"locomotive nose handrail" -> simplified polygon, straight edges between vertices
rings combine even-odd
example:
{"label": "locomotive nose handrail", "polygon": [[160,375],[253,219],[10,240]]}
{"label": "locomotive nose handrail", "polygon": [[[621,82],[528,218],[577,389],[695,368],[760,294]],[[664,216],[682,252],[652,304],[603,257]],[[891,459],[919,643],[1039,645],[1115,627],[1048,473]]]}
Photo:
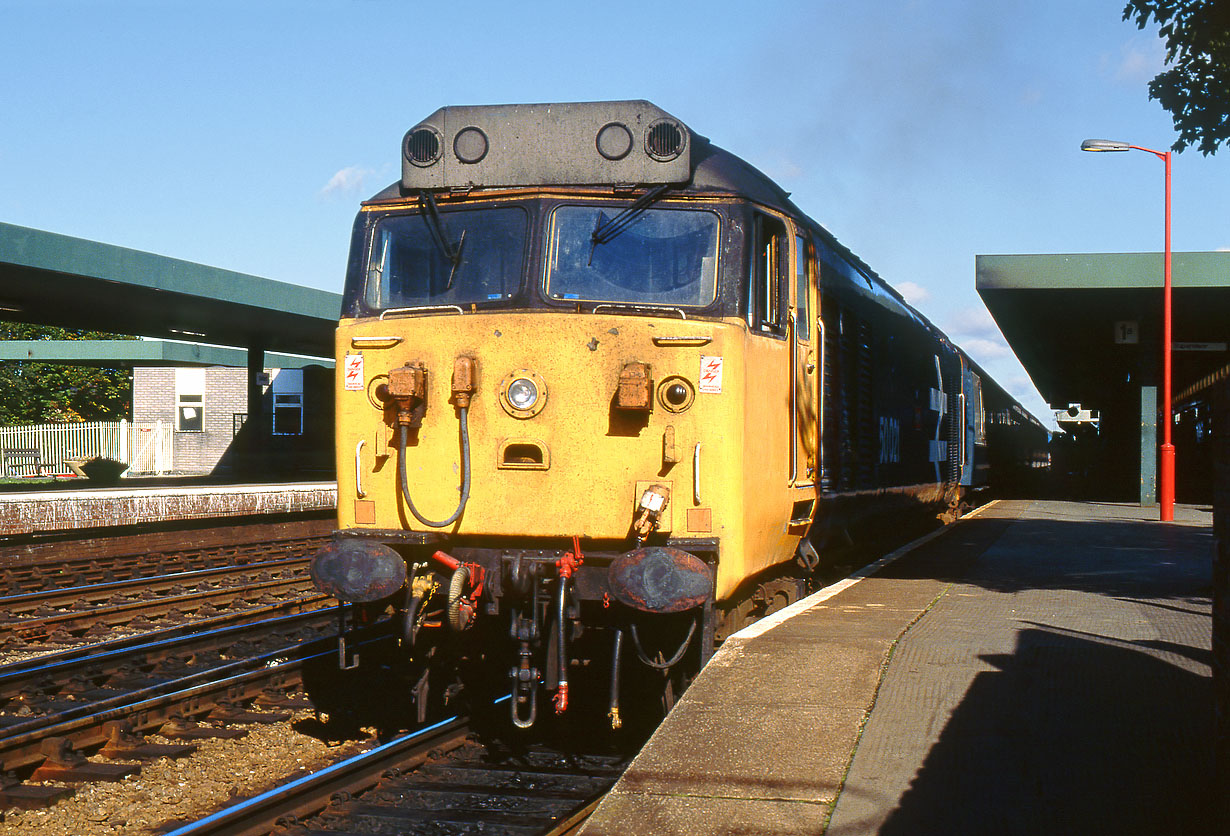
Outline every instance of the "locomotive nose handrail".
{"label": "locomotive nose handrail", "polygon": [[694,448],[693,472],[694,502],[698,507],[701,503],[701,467],[700,463],[701,457],[701,443],[697,442]]}
{"label": "locomotive nose handrail", "polygon": [[713,341],[711,337],[702,335],[690,336],[656,336],[652,337],[652,342],[656,345],[661,347],[670,346],[701,347],[709,344]]}
{"label": "locomotive nose handrail", "polygon": [[416,313],[438,313],[455,311],[460,314],[464,314],[463,308],[457,305],[433,305],[429,306],[419,306],[392,308],[383,310],[378,317],[379,321],[383,321],[387,315],[404,315]]}
{"label": "locomotive nose handrail", "polygon": [[642,311],[652,313],[677,313],[682,320],[687,320],[686,312],[680,308],[674,307],[629,304],[619,303],[603,303],[594,306],[593,313],[597,314],[601,309]]}

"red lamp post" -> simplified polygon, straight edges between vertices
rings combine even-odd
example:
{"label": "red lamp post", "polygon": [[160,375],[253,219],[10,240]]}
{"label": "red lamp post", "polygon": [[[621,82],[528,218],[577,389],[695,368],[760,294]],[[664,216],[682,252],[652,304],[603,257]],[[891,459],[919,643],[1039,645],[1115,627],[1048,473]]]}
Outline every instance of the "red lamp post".
{"label": "red lamp post", "polygon": [[1112,152],[1139,150],[1152,154],[1165,162],[1165,231],[1162,359],[1163,363],[1163,439],[1159,452],[1159,496],[1161,521],[1172,521],[1175,490],[1175,451],[1171,437],[1172,412],[1171,397],[1172,311],[1171,250],[1171,151],[1163,152],[1119,141],[1088,139],[1081,143],[1081,150],[1099,152]]}

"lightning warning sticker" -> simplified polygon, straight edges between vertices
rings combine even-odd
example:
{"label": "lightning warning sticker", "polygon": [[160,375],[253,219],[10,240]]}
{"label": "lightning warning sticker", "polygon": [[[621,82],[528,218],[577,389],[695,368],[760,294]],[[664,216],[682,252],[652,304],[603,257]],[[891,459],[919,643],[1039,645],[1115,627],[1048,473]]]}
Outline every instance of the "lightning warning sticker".
{"label": "lightning warning sticker", "polygon": [[703,393],[709,393],[720,394],[722,390],[723,360],[722,356],[707,356],[701,355],[700,360],[699,391]]}
{"label": "lightning warning sticker", "polygon": [[364,387],[364,358],[362,354],[355,355],[347,354],[345,358],[344,382],[345,390],[350,391],[361,391]]}

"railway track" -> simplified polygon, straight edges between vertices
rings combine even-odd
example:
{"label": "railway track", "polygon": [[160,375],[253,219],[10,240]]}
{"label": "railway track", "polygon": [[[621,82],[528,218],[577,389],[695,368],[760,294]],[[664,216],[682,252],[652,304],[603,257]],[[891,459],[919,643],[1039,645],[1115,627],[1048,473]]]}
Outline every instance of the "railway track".
{"label": "railway track", "polygon": [[[69,538],[55,543],[41,544],[39,548],[12,546],[0,550],[0,595],[10,596],[28,592],[43,592],[64,588],[230,566],[240,566],[267,561],[274,557],[306,557],[329,541],[329,534],[325,532],[286,536],[267,530],[255,532],[258,536],[250,541],[242,540],[245,530],[242,526],[232,530],[183,531],[185,540],[224,541],[185,548],[167,548],[163,541],[170,535],[164,534],[149,549],[111,553],[97,544],[107,537],[87,538],[90,548],[83,547],[82,542]],[[289,525],[301,531],[314,532],[327,527],[313,520],[297,524],[284,524],[278,527],[284,529]],[[136,548],[141,544],[138,537],[129,547]]]}
{"label": "railway track", "polygon": [[0,641],[11,650],[23,644],[101,638],[114,628],[128,626],[146,630],[158,618],[171,622],[193,615],[203,617],[293,598],[320,599],[311,587],[306,558],[292,558],[245,566],[234,566],[54,590],[43,593],[26,593],[0,598]]}
{"label": "railway track", "polygon": [[[209,730],[194,729],[193,722],[203,719],[237,723],[269,721],[287,716],[252,710],[253,702],[281,704],[302,685],[305,666],[315,660],[331,665],[337,651],[328,611],[293,615],[225,628],[210,633],[152,642],[90,657],[58,660],[43,666],[25,664],[20,670],[0,670],[0,690],[9,697],[0,718],[0,763],[4,771],[37,781],[46,763],[71,764],[81,752],[107,745],[116,735],[112,722],[123,721],[126,734],[138,736],[154,730],[171,737],[211,736]],[[380,632],[378,625],[354,635],[359,646]],[[259,644],[249,640],[263,631]],[[90,780],[88,769],[80,780]],[[14,791],[4,791],[11,800]],[[132,663],[144,658],[144,665]]]}
{"label": "railway track", "polygon": [[510,834],[514,836],[573,833],[619,777],[629,758],[620,754],[576,754],[541,744],[510,746],[498,742],[480,743],[466,718],[454,717],[397,739],[169,832],[166,836],[311,836],[328,833],[367,834]]}
{"label": "railway track", "polygon": [[20,708],[23,719],[34,713],[53,713],[58,705],[79,703],[83,695],[116,696],[136,686],[147,686],[169,678],[171,672],[183,673],[212,660],[238,659],[253,655],[263,646],[271,650],[289,641],[314,639],[327,635],[335,622],[331,612],[320,609],[301,613],[277,614],[269,612],[287,607],[268,608],[263,619],[219,618],[208,629],[155,631],[137,638],[123,639],[44,656],[0,668],[0,729],[13,724],[14,712],[9,708]]}

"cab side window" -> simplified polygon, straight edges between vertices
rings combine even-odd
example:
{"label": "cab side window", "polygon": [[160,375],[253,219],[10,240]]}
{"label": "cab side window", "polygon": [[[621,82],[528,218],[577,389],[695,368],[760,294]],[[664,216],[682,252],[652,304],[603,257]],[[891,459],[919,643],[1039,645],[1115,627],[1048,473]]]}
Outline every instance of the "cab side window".
{"label": "cab side window", "polygon": [[755,333],[782,337],[785,333],[786,305],[788,286],[788,238],[784,223],[774,218],[757,213],[753,226],[753,247],[751,256],[747,313],[747,320],[750,330]]}
{"label": "cab side window", "polygon": [[811,335],[810,310],[809,264],[811,263],[808,241],[803,235],[796,235],[796,271],[795,275],[796,289],[796,331],[798,341],[809,342]]}

